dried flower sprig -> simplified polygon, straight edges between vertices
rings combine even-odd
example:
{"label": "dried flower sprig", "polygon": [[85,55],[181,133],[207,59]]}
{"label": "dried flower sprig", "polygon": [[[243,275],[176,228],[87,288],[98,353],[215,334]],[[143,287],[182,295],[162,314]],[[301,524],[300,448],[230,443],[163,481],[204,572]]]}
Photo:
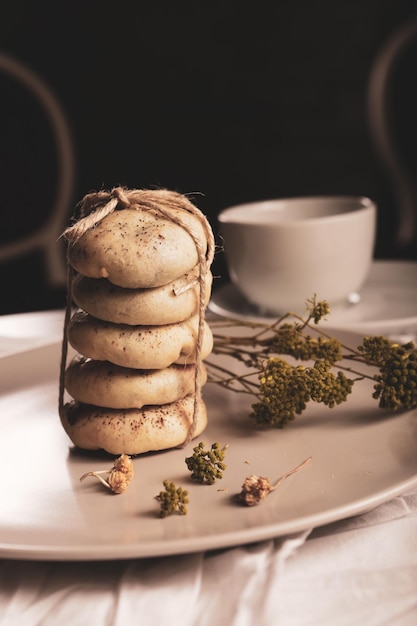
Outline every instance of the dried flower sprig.
{"label": "dried flower sprig", "polygon": [[297,466],[289,470],[284,474],[272,485],[267,477],[253,475],[247,476],[243,484],[241,491],[238,496],[240,502],[248,506],[254,506],[258,504],[268,496],[273,491],[277,490],[284,480],[290,476],[303,469],[311,462],[312,457],[309,457]]}
{"label": "dried flower sprig", "polygon": [[186,506],[189,502],[188,495],[188,491],[177,485],[173,482],[168,480],[164,480],[163,483],[165,489],[158,494],[156,498],[160,503],[160,517],[165,518],[173,513],[177,513],[181,515],[186,515],[188,511]]}
{"label": "dried flower sprig", "polygon": [[225,456],[225,451],[228,446],[221,447],[218,442],[213,443],[208,451],[206,448],[204,442],[200,442],[197,446],[194,447],[192,456],[186,457],[185,461],[188,468],[191,472],[191,476],[192,480],[210,485],[214,484],[215,480],[223,478],[223,472],[227,467],[224,462]]}
{"label": "dried flower sprig", "polygon": [[[113,493],[118,494],[123,493],[128,487],[134,475],[134,469],[132,460],[129,455],[123,454],[116,458],[112,468],[108,470],[92,471],[86,473],[80,477],[80,481],[82,481],[88,477],[93,477],[99,480],[106,488],[110,489]],[[103,475],[107,475],[107,479],[103,478]]]}
{"label": "dried flower sprig", "polygon": [[[229,367],[206,358],[208,381],[235,392],[249,394],[254,400],[250,416],[257,425],[277,427],[281,428],[303,411],[310,401],[321,403],[331,408],[347,400],[356,382],[366,379],[374,381],[373,398],[379,401],[377,406],[393,410],[417,408],[417,348],[413,342],[398,344],[382,336],[365,337],[358,347],[347,346],[318,327],[320,321],[330,313],[330,307],[326,301],[317,302],[315,296],[307,300],[305,317],[289,312],[270,324],[262,322],[227,319],[215,319],[211,321],[214,338],[213,354],[221,355],[235,363]],[[292,365],[285,357],[311,363]],[[377,372],[373,374],[368,365],[376,368]]]}

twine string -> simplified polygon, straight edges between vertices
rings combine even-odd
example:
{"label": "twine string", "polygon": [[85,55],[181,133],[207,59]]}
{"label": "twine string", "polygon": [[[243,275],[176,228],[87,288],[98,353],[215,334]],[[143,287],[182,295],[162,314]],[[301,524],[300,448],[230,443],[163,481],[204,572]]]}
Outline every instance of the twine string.
{"label": "twine string", "polygon": [[[151,190],[131,189],[116,187],[109,192],[104,191],[87,194],[77,207],[78,211],[78,217],[76,223],[66,229],[62,235],[68,240],[68,246],[74,245],[85,232],[94,227],[113,211],[126,209],[151,210],[183,228],[191,237],[195,245],[198,257],[199,273],[197,281],[199,286],[199,303],[194,384],[194,403],[191,424],[182,446],[186,445],[194,437],[197,424],[197,413],[202,390],[202,349],[204,333],[206,292],[207,283],[206,278],[214,257],[215,247],[213,232],[207,219],[201,211],[185,196],[176,192],[163,189]],[[60,416],[64,409],[65,373],[68,350],[68,325],[71,317],[73,268],[67,262],[67,296],[60,372],[59,395],[59,406]],[[203,227],[207,243],[206,249],[202,244],[198,236],[180,215],[172,214],[175,209],[193,214],[198,218]],[[188,288],[192,287],[197,280],[193,280]],[[187,286],[179,291],[184,292]]]}
{"label": "twine string", "polygon": [[68,262],[67,267],[67,292],[65,312],[63,334],[60,366],[59,387],[59,415],[63,417],[64,405],[65,379],[65,371],[67,362],[68,350],[68,326],[71,318],[72,298],[72,280],[74,271]]}

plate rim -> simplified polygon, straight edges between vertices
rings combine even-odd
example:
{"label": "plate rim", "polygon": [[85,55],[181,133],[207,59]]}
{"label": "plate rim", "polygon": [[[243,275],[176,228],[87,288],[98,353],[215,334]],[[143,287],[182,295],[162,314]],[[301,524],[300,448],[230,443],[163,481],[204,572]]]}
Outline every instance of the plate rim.
{"label": "plate rim", "polygon": [[405,494],[417,486],[417,475],[401,482],[395,486],[380,492],[372,498],[363,498],[357,501],[354,506],[345,505],[329,510],[325,521],[321,520],[320,513],[300,518],[298,524],[291,523],[287,530],[284,524],[271,524],[260,528],[255,528],[212,535],[204,539],[204,548],[201,548],[201,537],[188,538],[185,546],[184,540],[169,540],[163,544],[159,541],[137,544],[140,549],[135,550],[135,545],[113,545],[105,546],[98,544],[90,549],[79,544],[47,546],[43,545],[0,544],[0,558],[18,561],[58,561],[77,562],[88,561],[92,562],[170,557],[233,548],[291,536],[296,534],[330,526],[335,523],[362,515],[398,496]]}

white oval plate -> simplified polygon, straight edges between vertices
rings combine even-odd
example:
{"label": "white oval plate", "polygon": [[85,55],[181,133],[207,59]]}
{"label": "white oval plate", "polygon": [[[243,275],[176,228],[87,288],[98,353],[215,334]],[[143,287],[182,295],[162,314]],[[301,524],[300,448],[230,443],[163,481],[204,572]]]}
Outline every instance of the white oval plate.
{"label": "white oval plate", "polygon": [[[372,384],[358,383],[347,403],[333,410],[315,404],[284,430],[255,430],[249,419],[250,401],[208,383],[204,389],[209,415],[209,426],[202,436],[186,448],[145,455],[134,459],[135,477],[125,494],[113,495],[94,479],[78,480],[84,472],[112,467],[112,459],[105,454],[75,452],[60,423],[57,409],[60,344],[53,344],[0,359],[0,451],[3,469],[0,515],[0,558],[62,560],[90,560],[150,557],[216,549],[260,541],[318,526],[361,513],[417,485],[417,411],[394,414],[382,412],[371,398]],[[198,441],[228,444],[225,476],[211,487],[192,483],[185,461]],[[310,456],[313,460],[305,469],[287,479],[280,488],[259,505],[251,508],[237,505],[234,500],[246,476],[253,474],[268,476],[272,481]],[[156,496],[163,488],[163,479],[170,479],[190,491],[189,514],[160,519]],[[357,336],[345,334],[344,341],[357,342]]]}

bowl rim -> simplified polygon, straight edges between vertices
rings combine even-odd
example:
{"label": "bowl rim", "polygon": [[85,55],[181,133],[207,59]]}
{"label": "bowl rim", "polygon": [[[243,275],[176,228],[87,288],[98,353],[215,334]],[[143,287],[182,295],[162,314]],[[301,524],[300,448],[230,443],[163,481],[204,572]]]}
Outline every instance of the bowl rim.
{"label": "bowl rim", "polygon": [[[262,226],[274,224],[281,224],[279,225],[335,220],[339,220],[345,216],[351,214],[376,213],[377,207],[376,203],[369,196],[348,194],[340,194],[336,195],[315,195],[293,196],[267,199],[236,204],[227,207],[220,211],[217,218],[220,224],[230,223],[257,226]],[[264,219],[259,221],[254,220],[253,213],[254,208],[262,211],[264,216],[268,213],[275,215],[274,211],[278,209],[294,205],[300,202],[307,205],[319,202],[329,203],[336,202],[352,207],[345,210],[327,214],[305,217],[301,217],[293,219],[280,221]],[[356,202],[356,206],[352,205]]]}

